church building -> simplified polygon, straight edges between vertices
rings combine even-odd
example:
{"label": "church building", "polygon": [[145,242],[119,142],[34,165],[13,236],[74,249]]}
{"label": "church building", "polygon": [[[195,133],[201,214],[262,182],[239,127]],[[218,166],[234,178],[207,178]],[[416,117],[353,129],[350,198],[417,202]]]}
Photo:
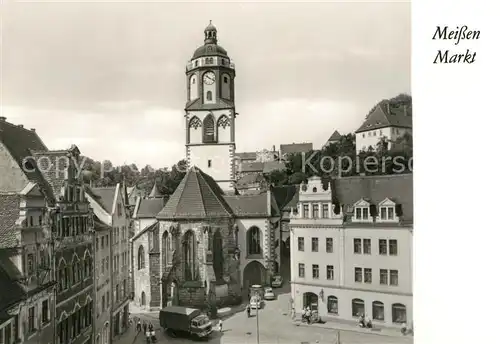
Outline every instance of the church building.
{"label": "church building", "polygon": [[280,233],[283,205],[289,206],[289,198],[280,201],[272,189],[253,194],[239,195],[235,187],[235,177],[236,119],[234,86],[235,68],[225,49],[219,46],[216,27],[210,23],[204,32],[204,44],[196,50],[186,68],[187,102],[185,109],[186,141],[186,155],[189,168],[184,178],[169,199],[153,217],[151,210],[162,204],[151,199],[137,200],[134,212],[135,234],[131,241],[134,304],[149,310],[158,309],[170,304],[203,307],[218,304],[236,304],[241,302],[242,295],[246,296],[250,285],[268,283],[274,274],[280,274],[280,259],[282,255]]}

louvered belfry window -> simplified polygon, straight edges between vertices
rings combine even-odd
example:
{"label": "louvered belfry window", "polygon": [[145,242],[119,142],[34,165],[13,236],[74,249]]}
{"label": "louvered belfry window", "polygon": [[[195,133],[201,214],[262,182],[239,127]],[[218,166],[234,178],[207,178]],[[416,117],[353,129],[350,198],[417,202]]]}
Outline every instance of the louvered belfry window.
{"label": "louvered belfry window", "polygon": [[204,119],[203,124],[203,139],[204,143],[210,143],[215,142],[215,128],[213,116],[209,115]]}

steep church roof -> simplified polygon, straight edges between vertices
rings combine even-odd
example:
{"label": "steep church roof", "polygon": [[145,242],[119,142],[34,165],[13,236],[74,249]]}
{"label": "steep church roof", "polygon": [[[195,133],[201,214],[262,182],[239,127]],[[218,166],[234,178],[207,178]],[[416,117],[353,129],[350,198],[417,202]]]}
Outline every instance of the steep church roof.
{"label": "steep church roof", "polygon": [[232,209],[225,200],[223,191],[211,177],[196,167],[191,167],[175,191],[171,196],[165,206],[156,217],[162,219],[193,219],[216,218],[230,218],[234,216]]}

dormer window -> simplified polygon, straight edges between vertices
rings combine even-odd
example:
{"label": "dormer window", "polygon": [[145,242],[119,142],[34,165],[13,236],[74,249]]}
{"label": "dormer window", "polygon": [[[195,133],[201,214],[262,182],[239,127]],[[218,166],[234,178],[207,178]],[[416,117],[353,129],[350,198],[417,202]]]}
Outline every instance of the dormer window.
{"label": "dormer window", "polygon": [[397,216],[396,215],[396,203],[392,200],[388,198],[385,199],[385,200],[379,203],[379,215],[377,219],[378,220],[380,221],[395,222],[399,220]]}
{"label": "dormer window", "polygon": [[370,221],[370,204],[367,200],[362,199],[361,200],[354,204],[354,216],[353,220],[354,220],[358,222],[363,222]]}
{"label": "dormer window", "polygon": [[369,208],[367,207],[357,207],[355,210],[356,214],[355,215],[356,220],[367,220],[368,218],[368,212]]}

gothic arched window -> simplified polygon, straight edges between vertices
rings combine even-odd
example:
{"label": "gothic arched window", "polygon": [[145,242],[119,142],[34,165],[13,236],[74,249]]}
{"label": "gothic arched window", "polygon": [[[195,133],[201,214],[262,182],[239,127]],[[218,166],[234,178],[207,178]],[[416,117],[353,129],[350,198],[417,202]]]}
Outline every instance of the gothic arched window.
{"label": "gothic arched window", "polygon": [[168,261],[167,256],[168,258],[167,253],[170,248],[169,238],[168,233],[169,232],[165,231],[162,237],[162,246],[161,250],[162,254],[162,261],[163,268],[164,270],[167,265]]}
{"label": "gothic arched window", "polygon": [[79,261],[76,261],[73,266],[73,270],[74,278],[73,276],[74,283],[79,283],[81,279],[81,266]]}
{"label": "gothic arched window", "polygon": [[193,231],[189,230],[184,236],[183,245],[183,255],[185,280],[191,281],[196,280],[197,276],[196,271],[196,239]]}
{"label": "gothic arched window", "polygon": [[215,135],[214,120],[212,115],[207,115],[204,120],[203,123],[203,142],[206,143],[210,143],[215,142]]}
{"label": "gothic arched window", "polygon": [[144,248],[141,244],[141,246],[139,246],[137,259],[138,263],[138,270],[144,269],[145,267],[145,257]]}
{"label": "gothic arched window", "polygon": [[212,91],[207,91],[206,97],[207,101],[212,101]]}
{"label": "gothic arched window", "polygon": [[224,262],[223,253],[223,241],[222,236],[218,228],[213,235],[213,241],[212,245],[213,251],[213,265],[215,276],[217,280],[222,280],[223,276],[223,266]]}
{"label": "gothic arched window", "polygon": [[57,276],[59,292],[64,290],[68,287],[66,283],[66,263],[64,259],[62,257],[60,261],[59,260],[58,271],[58,276]]}
{"label": "gothic arched window", "polygon": [[258,255],[262,254],[262,251],[260,241],[260,230],[259,228],[254,226],[250,228],[247,232],[247,253],[250,255]]}

